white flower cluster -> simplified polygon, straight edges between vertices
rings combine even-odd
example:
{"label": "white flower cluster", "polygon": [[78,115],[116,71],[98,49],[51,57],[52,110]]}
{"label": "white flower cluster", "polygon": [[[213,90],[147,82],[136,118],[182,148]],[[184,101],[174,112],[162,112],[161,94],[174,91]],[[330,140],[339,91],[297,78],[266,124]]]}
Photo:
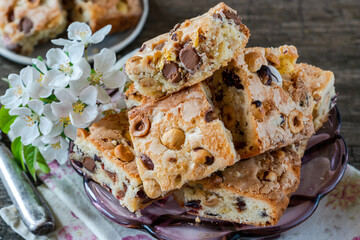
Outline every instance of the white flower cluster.
{"label": "white flower cluster", "polygon": [[68,27],[68,40],[62,39],[53,40],[53,44],[65,46],[63,49],[57,48],[50,49],[46,55],[46,62],[38,59],[33,59],[33,66],[29,66],[21,70],[20,75],[12,74],[8,76],[10,87],[0,99],[5,108],[10,109],[9,114],[18,116],[11,126],[8,134],[11,140],[21,136],[21,142],[25,145],[31,144],[37,147],[48,162],[55,159],[60,163],[64,163],[67,158],[69,140],[74,140],[76,136],[76,128],[86,128],[96,119],[100,118],[104,110],[114,109],[117,105],[111,102],[110,96],[106,92],[105,88],[109,89],[122,88],[126,80],[124,73],[113,68],[116,61],[115,51],[104,49],[94,57],[93,69],[83,55],[87,56],[86,52],[89,45],[101,42],[111,29],[110,24],[92,35],[89,25],[83,23],[75,22]]}

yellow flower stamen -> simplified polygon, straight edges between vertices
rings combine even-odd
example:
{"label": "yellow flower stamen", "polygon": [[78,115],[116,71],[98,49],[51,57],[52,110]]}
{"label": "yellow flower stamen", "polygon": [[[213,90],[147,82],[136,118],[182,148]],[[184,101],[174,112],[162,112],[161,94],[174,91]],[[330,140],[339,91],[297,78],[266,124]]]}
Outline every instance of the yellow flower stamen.
{"label": "yellow flower stamen", "polygon": [[54,150],[58,150],[61,149],[60,142],[58,142],[54,144],[50,144],[50,145]]}
{"label": "yellow flower stamen", "polygon": [[70,123],[70,118],[68,117],[62,117],[64,118],[60,118],[60,121],[63,127],[67,127]]}
{"label": "yellow flower stamen", "polygon": [[89,36],[89,32],[87,31],[82,31],[76,30],[76,35],[80,36],[82,39],[85,38],[88,34]]}
{"label": "yellow flower stamen", "polygon": [[67,74],[71,75],[72,73],[72,69],[69,62],[65,64],[61,64],[59,68],[60,71],[66,74]]}
{"label": "yellow flower stamen", "polygon": [[73,111],[76,113],[80,113],[81,115],[84,110],[86,106],[86,104],[82,102],[79,99],[77,102],[73,103]]}
{"label": "yellow flower stamen", "polygon": [[102,84],[103,74],[103,73],[97,71],[93,73],[91,73],[89,80],[89,81],[91,84],[92,85],[98,85]]}
{"label": "yellow flower stamen", "polygon": [[40,83],[41,87],[42,85],[42,83],[44,79],[44,74],[41,74],[41,72],[38,78],[37,77],[37,82]]}
{"label": "yellow flower stamen", "polygon": [[29,116],[27,115],[23,117],[25,118],[24,119],[26,123],[26,126],[30,126],[29,127],[34,125],[36,120],[33,116]]}
{"label": "yellow flower stamen", "polygon": [[19,85],[17,85],[17,87],[13,89],[15,96],[18,97],[22,96],[23,92],[23,90],[21,86]]}

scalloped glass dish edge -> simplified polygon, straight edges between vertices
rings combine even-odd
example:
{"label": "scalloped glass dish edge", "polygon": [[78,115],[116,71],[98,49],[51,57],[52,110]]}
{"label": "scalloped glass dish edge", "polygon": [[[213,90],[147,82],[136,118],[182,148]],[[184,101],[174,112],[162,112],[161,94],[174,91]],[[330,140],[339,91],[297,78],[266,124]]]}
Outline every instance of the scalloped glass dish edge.
{"label": "scalloped glass dish edge", "polygon": [[[119,209],[124,213],[124,208],[120,206],[118,200],[110,194],[107,190],[91,180],[87,175],[82,173],[80,169],[71,161],[72,165],[78,174],[84,177],[84,188],[93,205],[108,218],[122,226],[144,230],[153,236],[159,239],[217,239],[223,237],[227,239],[236,239],[239,237],[266,237],[278,235],[300,224],[309,218],[315,211],[322,197],[334,189],[341,179],[345,171],[348,159],[348,153],[346,143],[340,134],[341,118],[337,107],[334,107],[330,113],[329,119],[319,131],[309,140],[308,147],[302,160],[303,164],[301,170],[301,179],[298,191],[292,195],[289,206],[276,226],[256,227],[202,218],[200,223],[195,223],[194,216],[183,213],[174,204],[171,198],[153,204],[146,208],[142,213],[143,216],[138,221],[135,215],[129,212],[129,217],[126,221],[114,211],[114,207]],[[168,213],[158,216],[154,219],[147,219],[145,214],[152,216],[154,210],[167,208],[174,208],[177,215],[172,215]],[[152,209],[152,212],[147,213],[146,209]],[[319,173],[318,169],[323,169],[323,172]],[[332,155],[323,155],[330,152]],[[314,190],[309,192],[309,188]]]}

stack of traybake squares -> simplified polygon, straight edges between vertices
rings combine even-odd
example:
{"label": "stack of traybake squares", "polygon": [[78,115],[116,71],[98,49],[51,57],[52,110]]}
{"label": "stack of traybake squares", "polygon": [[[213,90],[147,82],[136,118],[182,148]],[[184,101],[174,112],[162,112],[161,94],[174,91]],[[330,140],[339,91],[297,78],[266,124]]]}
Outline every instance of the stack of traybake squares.
{"label": "stack of traybake squares", "polygon": [[298,53],[295,47],[286,45],[275,48],[246,48],[250,32],[235,11],[222,2],[203,15],[176,25],[170,32],[145,42],[137,53],[126,62],[126,72],[132,83],[125,93],[128,107],[127,111],[107,116],[87,129],[79,129],[72,157],[92,179],[108,189],[129,211],[134,212],[145,207],[154,201],[175,193],[188,213],[203,217],[259,226],[275,225],[288,206],[290,195],[297,190],[300,180],[301,158],[305,151],[307,140],[327,121],[328,113],[335,103],[334,74],[307,64],[297,63]]}

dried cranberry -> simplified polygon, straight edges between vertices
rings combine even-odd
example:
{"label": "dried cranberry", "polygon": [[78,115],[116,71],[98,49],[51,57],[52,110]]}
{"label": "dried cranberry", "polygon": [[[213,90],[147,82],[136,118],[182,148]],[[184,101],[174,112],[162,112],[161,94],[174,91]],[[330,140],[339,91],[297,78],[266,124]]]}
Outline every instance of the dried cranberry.
{"label": "dried cranberry", "polygon": [[102,158],[100,158],[96,155],[94,155],[94,160],[98,162],[102,162],[101,159]]}
{"label": "dried cranberry", "polygon": [[214,157],[212,156],[206,156],[206,159],[205,164],[208,165],[212,165],[214,162]]}

